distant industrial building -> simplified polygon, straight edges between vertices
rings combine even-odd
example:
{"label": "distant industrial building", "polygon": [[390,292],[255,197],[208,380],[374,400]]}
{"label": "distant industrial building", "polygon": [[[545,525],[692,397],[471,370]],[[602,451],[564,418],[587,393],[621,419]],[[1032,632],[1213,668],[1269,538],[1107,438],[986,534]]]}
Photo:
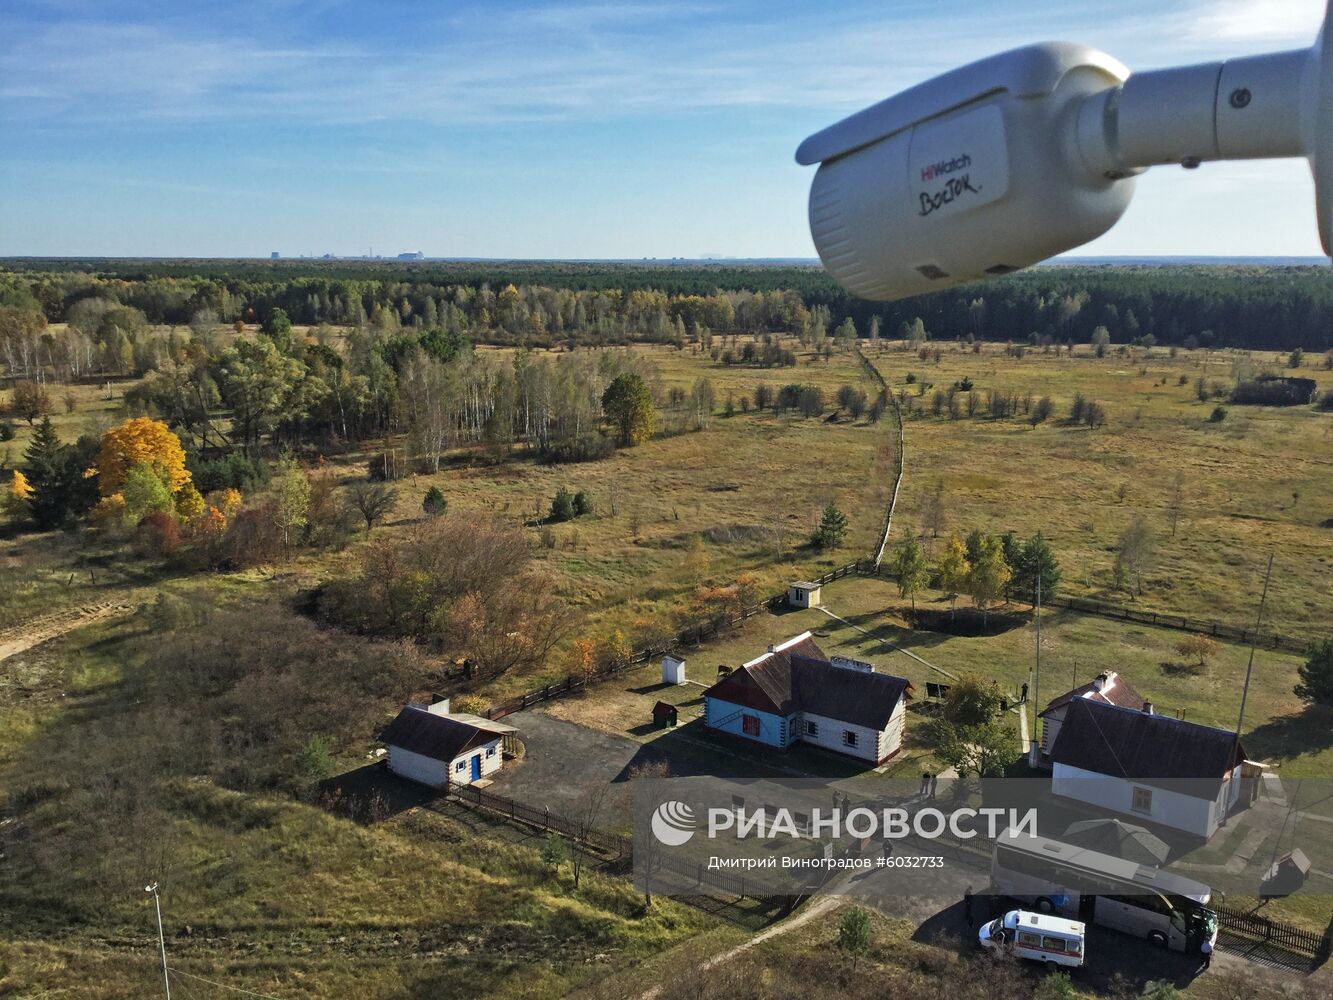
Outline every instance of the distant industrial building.
{"label": "distant industrial building", "polygon": [[424,253],[420,251],[414,252],[406,252],[398,254],[398,259],[403,260],[420,260],[424,259]]}
{"label": "distant industrial building", "polygon": [[281,258],[280,252],[275,250],[270,253],[270,259],[276,260]]}

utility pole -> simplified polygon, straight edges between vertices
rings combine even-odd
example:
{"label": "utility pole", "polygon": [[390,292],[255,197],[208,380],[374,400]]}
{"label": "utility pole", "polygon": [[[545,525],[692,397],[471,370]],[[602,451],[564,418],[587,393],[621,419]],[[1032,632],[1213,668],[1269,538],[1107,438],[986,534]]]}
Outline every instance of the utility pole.
{"label": "utility pole", "polygon": [[159,936],[159,942],[166,1000],[170,1000],[171,995],[166,956],[160,904],[158,893],[158,883],[155,882],[145,887],[145,891],[153,895],[156,911]]}
{"label": "utility pole", "polygon": [[1242,694],[1239,716],[1236,731],[1236,737],[1239,742],[1242,727],[1254,660],[1258,631],[1261,626],[1266,601],[1273,562],[1273,554],[1270,552],[1255,628],[1255,634],[1251,639],[1248,663]]}
{"label": "utility pole", "polygon": [[[1039,710],[1040,702],[1040,665],[1041,643],[1041,612],[1042,584],[1040,560],[1038,560],[1036,587],[1036,646],[1033,700],[1034,706],[1033,727],[1030,737],[1030,764],[1035,767],[1039,753],[1038,719],[1036,714]],[[1026,704],[1022,711],[1027,712]]]}

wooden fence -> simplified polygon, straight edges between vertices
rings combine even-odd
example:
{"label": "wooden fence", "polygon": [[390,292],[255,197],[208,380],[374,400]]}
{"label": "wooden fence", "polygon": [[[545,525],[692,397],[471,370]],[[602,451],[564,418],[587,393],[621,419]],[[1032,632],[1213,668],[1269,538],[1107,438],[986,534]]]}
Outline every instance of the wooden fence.
{"label": "wooden fence", "polygon": [[448,796],[470,807],[484,809],[541,830],[555,832],[577,843],[586,845],[619,858],[632,857],[632,843],[629,838],[599,830],[552,812],[545,806],[539,807],[468,785],[450,785]]}
{"label": "wooden fence", "polygon": [[[468,785],[451,786],[448,793],[450,798],[470,808],[486,810],[541,831],[550,831],[619,859],[633,859],[633,842],[631,838],[603,831],[552,812],[547,806],[536,806]],[[1333,951],[1333,940],[1327,932],[1322,934],[1269,918],[1263,915],[1214,903],[1220,926],[1232,935],[1320,962],[1326,962]],[[684,862],[663,854],[652,861],[654,867],[689,880],[693,885],[745,899],[750,898],[769,904],[793,908],[803,896],[775,895],[758,892],[755,883],[748,884],[743,876],[717,870],[710,871],[704,864]],[[995,843],[980,833],[972,838],[959,838],[948,832],[928,841],[908,836],[923,848],[950,853],[959,858],[988,859]]]}
{"label": "wooden fence", "polygon": [[1214,904],[1221,926],[1233,934],[1293,953],[1308,956],[1320,962],[1326,961],[1333,950],[1333,942],[1328,933],[1320,934],[1277,921],[1262,915]]}
{"label": "wooden fence", "polygon": [[[543,702],[583,690],[591,685],[610,679],[663,655],[700,644],[723,633],[762,611],[775,610],[787,601],[786,591],[769,597],[731,617],[697,625],[683,630],[668,644],[636,650],[627,660],[579,675],[572,675],[487,709],[486,717],[495,720]],[[1133,621],[1151,625],[1213,636],[1233,642],[1248,643],[1252,641],[1263,647],[1301,653],[1309,647],[1306,641],[1274,633],[1263,633],[1217,622],[1164,613],[1143,610],[1078,597],[1058,597],[1046,602],[1048,606],[1059,607],[1118,620]],[[821,586],[852,575],[887,576],[887,570],[876,568],[871,560],[852,562],[834,569],[811,581]],[[448,679],[464,675],[464,668],[455,666],[446,669],[444,676]]]}
{"label": "wooden fence", "polygon": [[[593,670],[583,675],[568,675],[563,679],[529,691],[506,702],[490,706],[485,715],[494,721],[537,704],[583,690],[592,685],[615,677],[663,655],[698,645],[739,625],[756,614],[781,607],[787,598],[785,591],[742,609],[737,615],[689,627],[679,632],[669,644],[639,649],[624,661]],[[835,569],[812,582],[822,585],[862,571],[861,563],[854,562]],[[445,673],[446,677],[456,676],[461,668],[451,667]]]}
{"label": "wooden fence", "polygon": [[1057,597],[1044,602],[1048,606],[1061,607],[1109,618],[1136,622],[1212,636],[1230,641],[1299,653],[1304,653],[1310,645],[1309,641],[1273,633],[1265,633],[1221,623],[1178,615],[1144,610],[1077,597]]}
{"label": "wooden fence", "polygon": [[[552,812],[545,806],[536,806],[468,785],[451,785],[447,797],[469,808],[485,810],[541,831],[554,832],[576,843],[590,847],[619,859],[633,860],[633,843],[630,838],[600,830]],[[694,886],[712,889],[727,895],[754,899],[774,905],[791,905],[790,897],[756,893],[754,884],[747,885],[744,877],[717,870],[709,871],[705,865],[687,863],[663,856],[653,859],[653,867],[687,878]]]}

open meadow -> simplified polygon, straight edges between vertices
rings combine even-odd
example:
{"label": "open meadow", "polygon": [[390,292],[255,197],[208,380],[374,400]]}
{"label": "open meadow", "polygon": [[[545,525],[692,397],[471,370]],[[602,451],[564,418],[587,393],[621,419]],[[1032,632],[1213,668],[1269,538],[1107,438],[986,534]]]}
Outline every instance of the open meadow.
{"label": "open meadow", "polygon": [[[699,350],[640,345],[626,349],[652,376],[662,434],[594,461],[556,462],[469,446],[451,449],[438,472],[411,471],[391,483],[395,500],[371,532],[354,531],[346,546],[299,548],[264,566],[209,569],[135,549],[122,531],[38,532],[12,525],[0,539],[0,628],[58,609],[110,604],[129,609],[7,659],[0,697],[6,724],[0,742],[10,851],[1,891],[14,922],[3,973],[21,992],[72,978],[99,978],[109,995],[135,995],[151,981],[152,929],[136,889],[143,870],[169,871],[179,970],[286,996],[332,995],[363,981],[369,967],[383,997],[434,990],[450,975],[465,975],[488,996],[559,996],[590,982],[616,983],[692,949],[709,953],[749,933],[733,921],[664,902],[645,912],[619,875],[590,872],[580,890],[542,865],[541,846],[410,806],[367,822],[320,806],[309,780],[364,767],[379,730],[408,699],[443,691],[483,707],[576,670],[575,641],[670,627],[702,588],[728,586],[744,576],[760,596],[866,556],[877,542],[894,472],[894,415],[852,417],[833,402],[844,384],[873,398],[878,387],[853,350],[805,351],[793,340],[794,368],[725,365]],[[955,532],[1043,532],[1064,571],[1061,591],[1242,626],[1253,623],[1268,554],[1275,560],[1263,626],[1304,640],[1324,636],[1333,613],[1333,417],[1309,409],[1230,406],[1216,423],[1194,385],[1228,382],[1235,359],[1227,352],[1136,350],[1105,359],[939,343],[939,360],[891,342],[866,352],[905,407],[906,473],[892,538],[919,535],[932,564]],[[310,594],[357,571],[371,547],[403,544],[428,520],[421,501],[434,486],[462,524],[493,517],[519,528],[548,588],[577,611],[578,623],[541,663],[461,681],[431,646],[353,637],[309,619]],[[916,685],[974,672],[1012,693],[1030,679],[1035,643],[1031,624],[982,639],[913,630],[893,581],[854,576],[824,588],[827,610],[763,614],[686,654],[691,678],[708,684],[719,664],[735,666],[785,637],[810,628],[827,651],[870,660]],[[1179,664],[1179,633],[1048,607],[1043,620],[1043,699],[1108,668],[1119,671],[1165,711],[1210,724],[1233,726],[1247,649],[1228,644],[1197,674]],[[1326,775],[1333,763],[1328,710],[1308,707],[1292,694],[1299,654],[1260,650],[1245,726],[1246,748],[1291,776]],[[681,703],[683,723],[701,712],[700,686],[661,690],[652,664],[541,711],[650,746],[647,712],[658,697]],[[51,420],[63,440],[101,433],[124,416],[132,379],[74,386]],[[376,452],[405,446],[402,437],[295,454],[350,492]],[[1111,568],[1119,534],[1140,515],[1155,539],[1138,594],[1114,587]],[[819,416],[756,410],[755,397],[789,384],[818,385],[826,402]],[[906,749],[881,772],[902,776],[942,766],[910,728]],[[836,550],[815,550],[809,539],[830,502],[847,514],[848,532]],[[585,493],[592,510],[567,522],[547,523],[552,499],[561,488]],[[935,391],[970,382],[976,413],[933,413]],[[713,411],[693,425],[672,401],[710,382]],[[1104,426],[1075,426],[1065,418],[1077,394],[1104,407]],[[32,438],[24,422],[0,451],[11,469]],[[119,817],[92,840],[79,834],[95,806]],[[998,420],[987,415],[990,393],[1011,394],[1019,411]],[[804,766],[838,779],[846,769],[811,752]],[[1322,905],[1285,911],[1306,927],[1327,919]],[[933,588],[916,596],[919,607],[947,610],[948,596]],[[301,643],[330,642],[328,657],[301,664]],[[1036,425],[1022,412],[1047,395],[1054,412]],[[511,348],[481,348],[478,355],[510,359]],[[1307,369],[1326,389],[1333,373]],[[1018,716],[1006,716],[1018,751]]]}

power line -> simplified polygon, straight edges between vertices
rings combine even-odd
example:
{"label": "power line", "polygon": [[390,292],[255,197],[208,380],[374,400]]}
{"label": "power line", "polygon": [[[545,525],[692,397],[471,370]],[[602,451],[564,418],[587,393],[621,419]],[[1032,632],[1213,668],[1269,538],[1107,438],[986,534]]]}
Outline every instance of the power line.
{"label": "power line", "polygon": [[174,975],[181,976],[234,992],[250,996],[263,998],[263,1000],[280,1000],[282,999],[269,994],[265,994],[242,988],[210,980],[200,976],[185,972],[171,966],[168,971]]}

